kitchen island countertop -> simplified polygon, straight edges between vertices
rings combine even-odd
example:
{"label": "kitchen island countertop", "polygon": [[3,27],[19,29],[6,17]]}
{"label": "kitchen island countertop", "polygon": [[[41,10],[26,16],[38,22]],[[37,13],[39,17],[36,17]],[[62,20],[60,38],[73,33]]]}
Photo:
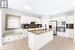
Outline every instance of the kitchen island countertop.
{"label": "kitchen island countertop", "polygon": [[28,31],[31,32],[37,35],[38,35],[48,32],[53,30],[51,29],[46,30],[44,29],[39,29],[37,30],[32,30]]}

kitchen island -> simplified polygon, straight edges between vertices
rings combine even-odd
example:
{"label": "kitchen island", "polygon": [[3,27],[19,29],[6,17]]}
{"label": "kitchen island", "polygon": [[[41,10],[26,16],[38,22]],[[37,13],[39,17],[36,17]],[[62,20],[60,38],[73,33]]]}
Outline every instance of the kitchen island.
{"label": "kitchen island", "polygon": [[38,50],[44,46],[53,39],[53,33],[52,29],[46,30],[41,29],[37,30],[32,30],[28,32],[28,45],[31,49],[32,50]]}

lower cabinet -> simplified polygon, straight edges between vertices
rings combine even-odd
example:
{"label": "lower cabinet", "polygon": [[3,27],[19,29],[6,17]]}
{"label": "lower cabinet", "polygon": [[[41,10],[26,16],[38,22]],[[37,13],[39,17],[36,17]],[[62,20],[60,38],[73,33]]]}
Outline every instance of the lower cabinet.
{"label": "lower cabinet", "polygon": [[64,32],[57,32],[57,35],[64,37],[68,37],[68,33]]}
{"label": "lower cabinet", "polygon": [[14,35],[12,36],[3,37],[3,43],[5,43],[13,41],[20,39],[22,39],[26,37],[23,35]]}
{"label": "lower cabinet", "polygon": [[72,29],[66,29],[66,32],[57,32],[57,35],[65,37],[72,38],[73,40],[74,36],[74,30]]}
{"label": "lower cabinet", "polygon": [[68,33],[68,37],[73,39],[74,37],[74,30],[72,29],[66,29],[66,33]]}

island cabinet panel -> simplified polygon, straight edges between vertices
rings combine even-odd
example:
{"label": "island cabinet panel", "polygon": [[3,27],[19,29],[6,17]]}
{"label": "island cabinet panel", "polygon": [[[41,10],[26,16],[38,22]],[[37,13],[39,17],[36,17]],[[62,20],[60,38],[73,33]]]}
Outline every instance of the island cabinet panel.
{"label": "island cabinet panel", "polygon": [[31,49],[32,50],[38,50],[44,46],[53,39],[53,31],[49,31],[47,32],[43,32],[45,33],[41,32],[42,33],[38,34],[32,32],[28,32],[28,45]]}

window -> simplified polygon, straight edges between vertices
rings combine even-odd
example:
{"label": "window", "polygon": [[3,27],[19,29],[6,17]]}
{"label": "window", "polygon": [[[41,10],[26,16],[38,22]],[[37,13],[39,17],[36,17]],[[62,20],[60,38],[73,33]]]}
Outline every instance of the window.
{"label": "window", "polygon": [[6,16],[6,20],[5,25],[6,25],[6,29],[13,29],[20,28],[20,17],[19,16],[11,15],[7,14]]}

